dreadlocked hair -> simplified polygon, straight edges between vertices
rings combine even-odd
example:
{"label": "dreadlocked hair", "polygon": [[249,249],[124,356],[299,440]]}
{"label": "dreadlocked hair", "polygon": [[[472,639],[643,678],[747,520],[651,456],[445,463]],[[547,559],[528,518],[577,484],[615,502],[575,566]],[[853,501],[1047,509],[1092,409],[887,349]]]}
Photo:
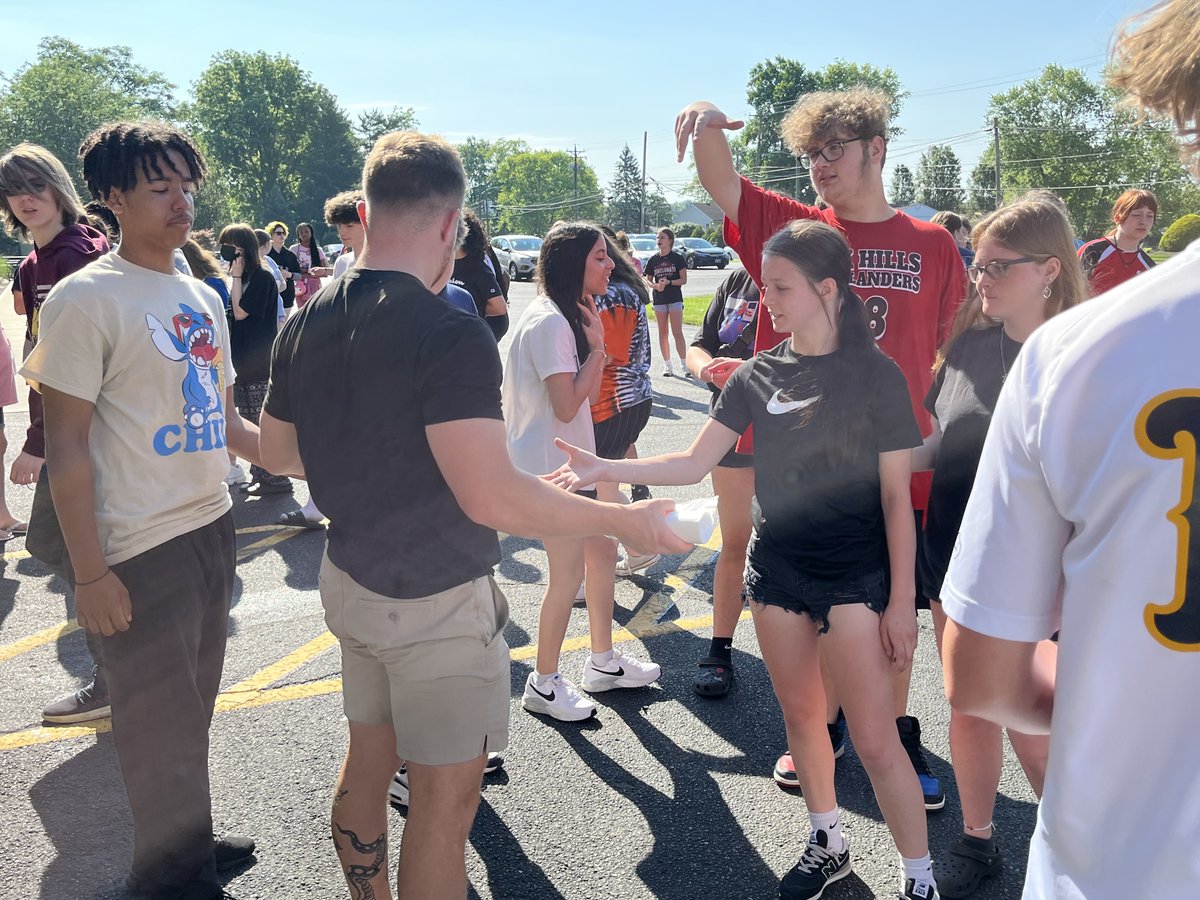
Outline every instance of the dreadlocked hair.
{"label": "dreadlocked hair", "polygon": [[186,176],[198,185],[207,176],[207,166],[199,150],[186,135],[163,122],[144,121],[109,123],[101,126],[87,136],[80,147],[79,156],[82,161],[84,179],[91,194],[95,199],[104,200],[111,190],[127,191],[134,187],[139,179],[148,180],[152,177],[164,177],[168,169],[178,175],[185,176],[174,164],[168,154],[172,150],[181,156],[187,168]]}

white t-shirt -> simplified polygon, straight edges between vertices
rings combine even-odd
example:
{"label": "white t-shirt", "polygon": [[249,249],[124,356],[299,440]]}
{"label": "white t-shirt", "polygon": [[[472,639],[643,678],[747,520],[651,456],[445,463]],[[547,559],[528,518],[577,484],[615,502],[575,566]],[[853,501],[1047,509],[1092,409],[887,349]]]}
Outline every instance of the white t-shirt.
{"label": "white t-shirt", "polygon": [[95,511],[101,546],[108,564],[119,563],[216,520],[233,506],[224,479],[229,467],[225,446],[225,388],[234,381],[225,313],[218,295],[200,280],[178,274],[169,275],[143,268],[110,253],[56,284],[42,308],[39,341],[20,371],[29,381],[96,404],[89,439],[95,482]]}
{"label": "white t-shirt", "polygon": [[946,615],[977,632],[1012,641],[1035,642],[1061,629],[1049,767],[1028,863],[1025,898],[1196,900],[1200,895],[1200,497],[1196,482],[1200,419],[1200,253],[1199,241],[1179,257],[1049,321],[1029,339],[1011,371],[996,409],[942,595]]}
{"label": "white t-shirt", "polygon": [[530,474],[539,475],[554,471],[567,460],[566,454],[553,445],[556,437],[594,453],[594,434],[589,404],[584,401],[571,422],[562,422],[554,413],[544,379],[560,373],[576,374],[580,368],[575,338],[567,320],[548,297],[540,296],[524,312],[512,333],[502,387],[502,400],[510,457],[517,467]]}
{"label": "white t-shirt", "polygon": [[338,278],[354,265],[355,259],[354,250],[346,249],[335,261],[332,274],[332,278]]}

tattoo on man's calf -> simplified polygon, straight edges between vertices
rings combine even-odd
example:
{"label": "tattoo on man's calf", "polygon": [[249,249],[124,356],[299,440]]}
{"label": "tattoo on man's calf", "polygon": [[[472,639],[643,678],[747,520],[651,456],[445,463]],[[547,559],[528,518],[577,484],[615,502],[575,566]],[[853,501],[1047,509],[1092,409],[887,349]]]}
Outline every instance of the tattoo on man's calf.
{"label": "tattoo on man's calf", "polygon": [[[345,865],[344,872],[352,893],[352,900],[376,900],[376,894],[370,882],[380,874],[386,861],[387,851],[387,835],[386,831],[373,841],[365,843],[352,831],[343,828],[334,821],[334,828],[349,840],[355,851],[360,854],[374,857],[369,865]],[[335,842],[341,850],[341,844],[335,838]]]}

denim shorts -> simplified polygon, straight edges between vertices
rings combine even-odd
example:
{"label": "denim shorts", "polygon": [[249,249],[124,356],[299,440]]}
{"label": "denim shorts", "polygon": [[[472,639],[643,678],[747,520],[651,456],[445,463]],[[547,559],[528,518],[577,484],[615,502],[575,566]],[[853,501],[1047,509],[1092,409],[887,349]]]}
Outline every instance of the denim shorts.
{"label": "denim shorts", "polygon": [[652,304],[655,312],[664,314],[675,311],[682,311],[684,307],[684,303],[680,301],[669,303],[660,303],[656,301]]}
{"label": "denim shorts", "polygon": [[862,604],[881,615],[889,603],[889,575],[883,567],[833,581],[813,578],[802,572],[788,559],[773,549],[754,532],[748,548],[744,584],[744,597],[755,603],[780,607],[790,612],[808,615],[818,627],[819,633],[826,633],[829,629],[828,613],[833,606]]}

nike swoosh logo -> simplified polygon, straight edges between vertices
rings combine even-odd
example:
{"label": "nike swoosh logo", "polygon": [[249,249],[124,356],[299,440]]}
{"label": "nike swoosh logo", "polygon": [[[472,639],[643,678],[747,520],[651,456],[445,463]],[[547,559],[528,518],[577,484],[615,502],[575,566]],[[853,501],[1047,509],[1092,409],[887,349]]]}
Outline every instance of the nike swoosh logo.
{"label": "nike swoosh logo", "polygon": [[780,395],[781,391],[777,390],[773,396],[769,400],[766,408],[769,413],[774,415],[778,415],[806,408],[816,402],[820,397],[813,397],[796,401],[784,401],[780,400]]}
{"label": "nike swoosh logo", "polygon": [[536,685],[531,685],[535,693],[547,701],[552,702],[555,698],[555,692],[552,690],[547,693],[544,693],[537,688]]}
{"label": "nike swoosh logo", "polygon": [[623,667],[618,667],[617,671],[608,671],[597,668],[599,667],[594,667],[597,673],[603,674],[615,677],[620,677],[625,674]]}

